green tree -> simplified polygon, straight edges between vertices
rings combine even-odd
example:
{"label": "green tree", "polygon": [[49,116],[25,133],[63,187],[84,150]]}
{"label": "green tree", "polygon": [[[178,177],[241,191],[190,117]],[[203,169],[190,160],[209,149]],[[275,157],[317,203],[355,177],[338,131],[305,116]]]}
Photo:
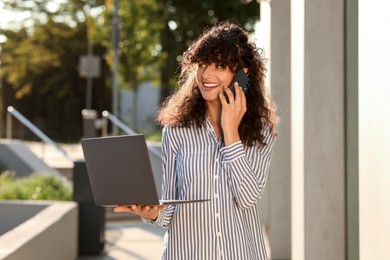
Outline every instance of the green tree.
{"label": "green tree", "polygon": [[[3,85],[14,91],[14,102],[24,108],[22,113],[35,118],[51,137],[60,140],[76,140],[81,131],[81,120],[80,111],[83,107],[85,96],[85,81],[79,77],[77,69],[79,56],[86,53],[88,41],[94,45],[95,54],[104,56],[104,60],[112,69],[112,26],[113,0],[71,0],[60,2],[56,5],[50,0],[29,1],[17,0],[2,0],[6,8],[21,12],[31,12],[29,16],[15,29],[2,32],[9,38],[2,46],[2,68],[1,73]],[[204,28],[222,20],[233,19],[244,25],[249,31],[253,31],[254,25],[259,15],[259,4],[255,1],[244,5],[242,1],[206,0],[195,1],[175,0],[150,0],[126,1],[120,0],[120,7],[120,86],[137,91],[140,82],[147,80],[160,80],[162,100],[176,87],[177,64],[183,52],[191,41],[201,33]],[[109,108],[111,91],[110,72],[104,66],[102,78],[94,80],[93,107],[99,111]],[[136,121],[136,110],[132,118]],[[135,109],[137,100],[133,100]],[[3,101],[4,105],[11,105]]]}
{"label": "green tree", "polygon": [[256,0],[244,5],[243,1],[235,0],[231,1],[221,0],[209,0],[195,1],[173,0],[162,0],[158,1],[164,6],[164,26],[161,38],[162,53],[161,54],[164,58],[163,64],[166,65],[161,67],[161,95],[162,99],[169,95],[171,91],[175,86],[176,82],[173,77],[177,72],[177,62],[180,61],[182,53],[188,47],[189,43],[203,31],[205,27],[215,24],[216,22],[230,19],[234,20],[245,26],[250,32],[254,31],[255,22],[259,19],[259,5]]}
{"label": "green tree", "polygon": [[[125,88],[133,90],[133,103],[132,117],[133,119],[132,126],[137,132],[137,101],[136,96],[140,83],[150,80],[157,80],[158,75],[157,71],[160,58],[160,37],[162,26],[161,20],[159,20],[158,15],[160,11],[160,7],[155,0],[140,0],[136,1],[119,1],[119,13],[120,19],[118,47],[120,51],[119,60],[120,84],[121,88]],[[108,51],[106,58],[108,64],[113,68],[113,42],[112,37],[114,4],[112,0],[106,0],[106,11],[91,21],[89,34],[91,42],[96,43],[100,43],[106,47]]]}
{"label": "green tree", "polygon": [[104,0],[68,0],[64,1],[42,0],[31,0],[27,1],[23,0],[2,0],[5,9],[13,11],[17,17],[18,14],[25,18],[19,23],[12,22],[14,31],[23,27],[33,29],[38,26],[44,24],[50,19],[58,23],[66,23],[71,26],[75,27],[79,23],[84,23],[91,9],[100,8],[104,5]]}
{"label": "green tree", "polygon": [[[221,20],[234,19],[246,26],[249,31],[253,31],[255,23],[259,16],[259,4],[255,1],[245,4],[238,0],[233,1],[217,0],[188,1],[184,0],[149,0],[127,1],[120,0],[120,63],[121,85],[129,88],[136,92],[140,83],[145,80],[156,79],[160,80],[162,100],[169,95],[176,85],[174,76],[177,71],[177,65],[183,52],[191,41],[201,33],[204,28]],[[92,42],[101,42],[108,50],[107,61],[112,67],[113,47],[111,38],[113,25],[113,14],[114,0],[106,0],[105,11],[92,22],[90,28],[90,35]],[[133,127],[136,128],[136,116],[137,112],[133,109]],[[133,100],[133,106],[135,109],[137,100]]]}
{"label": "green tree", "polygon": [[[7,7],[16,11],[27,10],[32,13],[28,25],[22,23],[19,29],[0,31],[7,37],[7,41],[2,44],[2,61],[1,76],[7,100],[3,102],[5,106],[13,105],[42,129],[47,134],[52,138],[59,141],[78,141],[81,134],[81,111],[84,106],[85,94],[85,80],[79,77],[78,70],[79,55],[85,54],[87,47],[87,29],[85,20],[86,16],[79,1],[71,1],[66,5],[60,5],[56,11],[50,11],[48,5],[50,1],[31,1],[29,5],[25,7],[26,1],[6,1]],[[95,106],[106,109],[109,98],[104,88],[104,80],[94,80],[94,87],[100,91],[95,92],[95,97],[101,97]],[[103,48],[99,46],[98,51],[103,52]]]}

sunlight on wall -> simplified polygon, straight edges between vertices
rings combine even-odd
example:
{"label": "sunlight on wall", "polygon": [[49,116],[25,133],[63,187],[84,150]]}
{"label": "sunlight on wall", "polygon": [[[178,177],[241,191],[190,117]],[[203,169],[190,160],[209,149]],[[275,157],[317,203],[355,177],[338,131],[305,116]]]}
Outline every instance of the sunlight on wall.
{"label": "sunlight on wall", "polygon": [[390,72],[388,63],[390,59],[390,2],[386,0],[378,0],[374,1],[359,1],[359,114],[359,141],[360,195],[360,259],[364,260],[375,259],[390,259],[390,252],[388,235],[390,228],[390,135]]}
{"label": "sunlight on wall", "polygon": [[292,187],[292,239],[292,259],[304,259],[305,251],[305,240],[304,233],[305,229],[304,206],[304,132],[304,57],[305,22],[304,18],[305,14],[305,0],[296,0],[291,6],[291,90],[291,135]]}

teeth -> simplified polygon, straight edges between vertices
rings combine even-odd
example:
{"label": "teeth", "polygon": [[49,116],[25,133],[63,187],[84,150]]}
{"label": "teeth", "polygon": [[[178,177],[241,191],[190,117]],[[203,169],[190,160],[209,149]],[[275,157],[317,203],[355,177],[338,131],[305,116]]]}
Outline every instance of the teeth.
{"label": "teeth", "polygon": [[206,87],[211,88],[212,87],[216,87],[220,84],[203,84],[205,88]]}

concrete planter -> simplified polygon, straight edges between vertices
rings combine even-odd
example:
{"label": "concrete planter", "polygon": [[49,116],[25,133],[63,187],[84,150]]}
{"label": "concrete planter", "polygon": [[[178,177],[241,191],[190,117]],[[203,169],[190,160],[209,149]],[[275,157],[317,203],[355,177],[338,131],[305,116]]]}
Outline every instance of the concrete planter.
{"label": "concrete planter", "polygon": [[16,259],[55,259],[62,260],[77,259],[77,249],[78,243],[77,239],[78,233],[78,208],[77,203],[73,202],[47,201],[0,201],[0,259],[5,259],[9,260]]}

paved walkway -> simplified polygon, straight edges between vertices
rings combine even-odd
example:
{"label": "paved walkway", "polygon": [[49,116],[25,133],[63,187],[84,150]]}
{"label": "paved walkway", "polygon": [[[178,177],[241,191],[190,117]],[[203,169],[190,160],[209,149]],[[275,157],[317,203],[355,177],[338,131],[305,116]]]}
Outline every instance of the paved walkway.
{"label": "paved walkway", "polygon": [[109,221],[106,223],[105,238],[106,242],[104,252],[100,255],[96,256],[81,256],[76,260],[110,260],[114,259],[119,260],[159,260],[161,254],[163,237],[165,230],[148,225],[139,220],[122,220],[120,221]]}

